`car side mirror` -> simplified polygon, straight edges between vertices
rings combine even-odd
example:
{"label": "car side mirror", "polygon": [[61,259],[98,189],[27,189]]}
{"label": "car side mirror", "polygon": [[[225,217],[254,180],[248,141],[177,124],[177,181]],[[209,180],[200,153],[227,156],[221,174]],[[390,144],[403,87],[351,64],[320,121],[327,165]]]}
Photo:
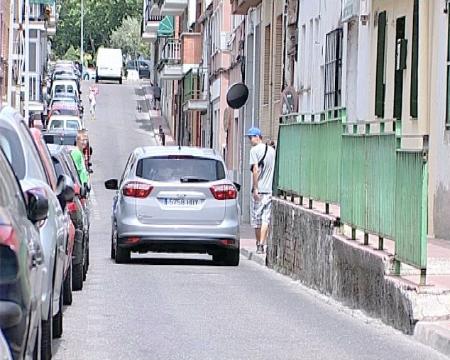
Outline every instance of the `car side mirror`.
{"label": "car side mirror", "polygon": [[57,196],[59,201],[62,208],[65,209],[66,203],[69,202],[73,201],[75,195],[74,184],[72,180],[66,175],[61,175],[58,180],[57,189]]}
{"label": "car side mirror", "polygon": [[89,151],[90,151],[90,155],[94,154],[93,153],[93,149],[92,146],[90,146]]}
{"label": "car side mirror", "polygon": [[27,205],[27,214],[28,218],[32,223],[36,223],[42,221],[46,219],[48,215],[48,208],[49,210],[48,200],[44,194],[37,191],[31,190],[26,192],[27,200],[28,198]]}
{"label": "car side mirror", "polygon": [[105,182],[105,188],[109,190],[118,190],[118,180],[116,179],[110,179],[106,181]]}
{"label": "car side mirror", "polygon": [[241,189],[241,185],[239,183],[235,182],[233,183],[236,188],[239,193]]}

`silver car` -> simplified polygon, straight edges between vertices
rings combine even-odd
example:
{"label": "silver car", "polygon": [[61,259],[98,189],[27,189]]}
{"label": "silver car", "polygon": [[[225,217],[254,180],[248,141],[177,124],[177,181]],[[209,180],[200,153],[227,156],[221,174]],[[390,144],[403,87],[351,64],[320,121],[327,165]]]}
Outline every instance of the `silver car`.
{"label": "silver car", "polygon": [[61,300],[64,266],[66,259],[66,245],[68,236],[65,223],[65,216],[60,203],[61,199],[67,193],[73,193],[73,188],[69,188],[71,180],[61,177],[58,181],[59,194],[55,193],[48,184],[44,169],[36,148],[26,124],[20,114],[10,107],[6,107],[0,110],[0,146],[11,164],[15,173],[21,184],[23,191],[37,188],[43,191],[48,199],[49,210],[47,219],[40,228],[40,237],[47,271],[42,286],[42,319],[41,350],[42,358],[46,359],[51,357],[52,337],[59,336],[62,331],[62,298]]}
{"label": "silver car", "polygon": [[113,203],[111,255],[118,264],[129,261],[131,252],[194,252],[211,254],[215,262],[236,267],[239,263],[240,229],[239,225],[238,190],[239,186],[228,179],[225,164],[219,155],[211,149],[184,147],[142,147],[136,149],[130,156],[121,179],[111,179],[105,182],[105,188],[117,190]]}

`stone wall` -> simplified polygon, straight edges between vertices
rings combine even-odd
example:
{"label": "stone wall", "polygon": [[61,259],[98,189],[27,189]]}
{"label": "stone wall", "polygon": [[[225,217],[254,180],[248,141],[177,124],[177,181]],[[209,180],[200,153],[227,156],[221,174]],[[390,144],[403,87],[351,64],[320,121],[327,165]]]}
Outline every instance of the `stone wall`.
{"label": "stone wall", "polygon": [[308,286],[339,301],[352,308],[359,309],[406,333],[411,334],[418,319],[414,315],[413,306],[417,294],[416,289],[388,276],[393,260],[392,256],[364,246],[340,236],[334,226],[334,218],[293,204],[279,199],[274,199],[273,206],[273,219],[267,259],[267,265],[277,271],[290,276]]}

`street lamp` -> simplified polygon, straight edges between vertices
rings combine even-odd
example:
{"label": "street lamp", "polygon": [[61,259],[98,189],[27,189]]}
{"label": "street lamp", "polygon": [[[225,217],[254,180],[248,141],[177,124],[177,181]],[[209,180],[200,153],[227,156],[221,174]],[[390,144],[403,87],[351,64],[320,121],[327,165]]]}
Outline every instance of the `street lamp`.
{"label": "street lamp", "polygon": [[85,1],[81,0],[81,17],[80,36],[80,61],[81,67],[83,67],[84,49],[84,6],[84,2]]}

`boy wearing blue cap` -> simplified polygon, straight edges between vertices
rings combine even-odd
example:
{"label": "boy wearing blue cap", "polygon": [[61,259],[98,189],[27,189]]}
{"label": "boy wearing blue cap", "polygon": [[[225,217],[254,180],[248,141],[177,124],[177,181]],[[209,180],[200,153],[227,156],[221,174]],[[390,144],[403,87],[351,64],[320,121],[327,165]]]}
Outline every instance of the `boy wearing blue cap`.
{"label": "boy wearing blue cap", "polygon": [[263,143],[262,138],[262,131],[258,128],[250,128],[246,135],[249,139],[252,145],[250,153],[250,169],[252,173],[251,224],[255,230],[257,253],[263,254],[266,243],[271,216],[272,201],[272,187],[275,164],[275,151],[273,147]]}

